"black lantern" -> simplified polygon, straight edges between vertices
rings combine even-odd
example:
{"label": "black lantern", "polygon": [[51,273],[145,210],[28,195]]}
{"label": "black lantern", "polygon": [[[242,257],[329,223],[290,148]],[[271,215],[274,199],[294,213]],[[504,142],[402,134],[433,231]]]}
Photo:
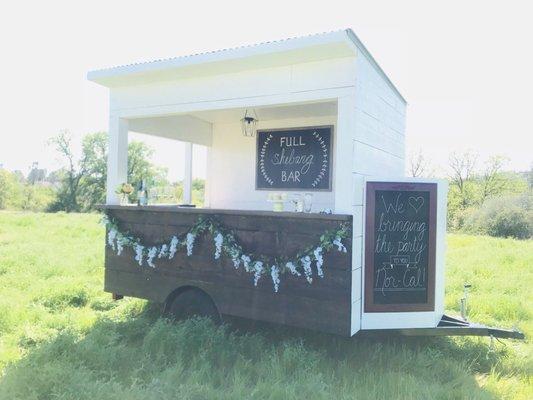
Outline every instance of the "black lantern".
{"label": "black lantern", "polygon": [[256,132],[258,120],[255,112],[256,111],[252,109],[250,112],[247,108],[244,116],[241,120],[242,130],[244,136],[247,137],[254,137]]}

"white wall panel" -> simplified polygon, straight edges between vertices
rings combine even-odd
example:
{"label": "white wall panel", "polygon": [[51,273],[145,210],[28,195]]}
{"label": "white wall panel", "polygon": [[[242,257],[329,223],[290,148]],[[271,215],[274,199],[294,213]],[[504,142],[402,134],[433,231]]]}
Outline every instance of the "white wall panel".
{"label": "white wall panel", "polygon": [[337,59],[272,68],[259,69],[192,79],[185,79],[141,85],[111,88],[111,110],[117,110],[148,107],[155,107],[173,104],[183,104],[215,101],[301,92],[305,91],[347,87],[355,84],[354,72],[355,60],[353,56]]}
{"label": "white wall panel", "polygon": [[[210,206],[214,208],[229,209],[272,210],[272,205],[267,202],[267,195],[273,191],[255,190],[256,144],[256,138],[244,137],[242,133],[240,123],[213,124],[213,143],[210,154],[211,158],[209,165],[208,178],[210,185]],[[336,136],[336,117],[323,117],[319,118],[301,118],[267,121],[260,123],[260,129],[268,129],[326,125],[333,125],[333,146],[335,151]],[[334,209],[334,191],[313,192],[313,211],[317,212],[327,208]],[[288,194],[303,193],[308,191],[292,192]],[[289,210],[291,206],[287,201],[286,206]]]}
{"label": "white wall panel", "polygon": [[[352,205],[362,205],[354,208],[353,268],[357,268],[352,271],[352,334],[359,329],[386,329],[396,327],[406,321],[407,326],[434,326],[435,313],[406,313],[398,318],[390,313],[361,314],[364,300],[361,294],[364,280],[364,248],[365,176],[395,177],[403,178],[405,169],[405,103],[365,57],[361,54],[356,61],[356,72],[355,101],[353,111],[355,118],[352,147],[353,148],[352,165],[353,196]],[[355,315],[355,308],[359,309],[359,314]]]}

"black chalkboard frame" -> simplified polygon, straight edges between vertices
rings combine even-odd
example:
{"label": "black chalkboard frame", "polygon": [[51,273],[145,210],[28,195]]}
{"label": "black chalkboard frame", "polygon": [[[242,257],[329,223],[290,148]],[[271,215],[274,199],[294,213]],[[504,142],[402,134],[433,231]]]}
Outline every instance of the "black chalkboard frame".
{"label": "black chalkboard frame", "polygon": [[[334,125],[329,125],[304,126],[285,128],[263,129],[257,130],[256,139],[255,169],[255,190],[260,191],[264,191],[311,192],[331,192],[333,189],[333,163],[335,144],[335,132]],[[259,149],[258,151],[260,132],[276,132],[283,131],[304,130],[323,129],[325,128],[330,129],[330,143],[329,148],[328,180],[329,184],[327,188],[320,189],[308,188],[289,188],[263,187],[258,185],[257,174],[257,169],[259,168],[258,161],[258,157]]]}
{"label": "black chalkboard frame", "polygon": [[[364,266],[365,270],[364,287],[364,312],[412,312],[435,311],[436,253],[437,208],[437,183],[401,182],[382,182],[368,181],[366,185],[365,238],[365,262]],[[406,303],[388,304],[375,304],[373,298],[374,276],[375,219],[375,192],[378,190],[417,191],[428,191],[430,202],[429,206],[428,249],[428,276],[427,299],[426,303],[420,303],[410,304]]]}

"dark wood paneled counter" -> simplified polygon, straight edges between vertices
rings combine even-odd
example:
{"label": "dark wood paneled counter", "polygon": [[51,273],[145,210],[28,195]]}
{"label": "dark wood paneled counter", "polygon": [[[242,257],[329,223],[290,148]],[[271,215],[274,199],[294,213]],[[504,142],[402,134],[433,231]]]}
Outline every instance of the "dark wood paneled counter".
{"label": "dark wood paneled counter", "polygon": [[[253,274],[235,268],[232,261],[223,256],[216,261],[213,256],[215,249],[212,236],[206,234],[197,238],[192,257],[180,250],[173,259],[156,259],[157,268],[140,267],[135,261],[133,250],[128,248],[119,256],[106,245],[105,267],[105,290],[112,293],[149,299],[158,302],[165,302],[169,295],[180,287],[191,286],[199,288],[211,296],[221,314],[243,317],[319,330],[344,335],[350,335],[351,283],[351,240],[344,240],[348,253],[333,251],[324,255],[324,278],[315,277],[311,285],[303,278],[286,273],[282,275],[279,292],[274,293],[270,276],[262,276],[256,288],[253,283]],[[352,215],[279,212],[240,210],[224,210],[157,205],[140,207],[107,205],[100,207],[117,222],[121,231],[130,233],[149,245],[159,245],[167,242],[174,235],[182,235],[202,216],[214,219],[227,229],[231,230],[246,252],[271,256],[293,256],[303,249],[317,244],[322,234],[327,230],[337,229],[341,223],[352,223]]]}

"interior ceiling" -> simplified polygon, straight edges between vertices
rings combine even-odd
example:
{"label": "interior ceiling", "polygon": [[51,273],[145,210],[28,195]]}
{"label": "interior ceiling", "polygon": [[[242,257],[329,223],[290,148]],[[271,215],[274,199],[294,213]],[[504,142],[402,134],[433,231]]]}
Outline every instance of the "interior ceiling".
{"label": "interior ceiling", "polygon": [[[280,119],[314,117],[333,116],[337,115],[337,105],[336,101],[328,101],[330,102],[312,103],[293,105],[276,106],[255,108],[258,121],[264,121]],[[234,109],[214,110],[195,112],[188,114],[211,123],[225,123],[238,122],[243,118],[245,111],[243,107],[238,109]]]}

